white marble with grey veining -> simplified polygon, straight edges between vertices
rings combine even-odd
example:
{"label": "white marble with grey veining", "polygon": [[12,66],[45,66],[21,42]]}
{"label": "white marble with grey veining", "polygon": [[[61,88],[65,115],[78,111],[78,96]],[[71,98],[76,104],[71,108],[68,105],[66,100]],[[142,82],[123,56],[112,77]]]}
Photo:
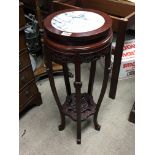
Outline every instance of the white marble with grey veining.
{"label": "white marble with grey veining", "polygon": [[97,29],[104,25],[105,21],[105,19],[100,15],[96,13],[87,11],[72,11],[68,12],[62,13],[54,17],[51,21],[51,25],[55,28],[61,31],[73,33],[82,33],[92,31]]}

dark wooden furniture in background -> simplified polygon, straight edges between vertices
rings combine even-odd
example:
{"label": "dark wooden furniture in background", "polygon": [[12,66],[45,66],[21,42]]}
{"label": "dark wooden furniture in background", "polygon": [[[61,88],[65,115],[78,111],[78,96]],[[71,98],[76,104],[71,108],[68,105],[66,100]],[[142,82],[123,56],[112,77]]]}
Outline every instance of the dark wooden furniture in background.
{"label": "dark wooden furniture in background", "polygon": [[53,10],[56,11],[62,10],[65,9],[73,8],[75,9],[80,7],[83,8],[87,8],[99,10],[109,14],[112,20],[112,28],[114,32],[117,32],[116,46],[114,52],[114,62],[112,71],[112,75],[110,88],[109,97],[113,99],[115,99],[117,88],[118,79],[120,68],[122,56],[123,48],[125,39],[126,31],[134,22],[135,14],[135,7],[134,3],[122,1],[112,0],[78,0],[74,1],[70,0],[56,0],[58,1],[53,1]]}
{"label": "dark wooden furniture in background", "polygon": [[23,3],[20,3],[19,6],[19,111],[20,113],[24,110],[29,106],[35,105],[39,105],[42,103],[41,94],[40,94],[36,85],[34,76],[30,60],[28,51],[26,45],[24,32],[25,26],[25,20],[23,8]]}
{"label": "dark wooden furniture in background", "polygon": [[[41,43],[43,44],[43,19],[52,12],[52,0],[51,1],[47,0],[19,0],[24,3],[24,10],[26,13],[30,13],[35,14],[38,22],[41,39]],[[40,66],[39,65],[36,69],[34,73],[35,77],[37,81],[46,77],[47,77],[46,67],[44,63],[44,59],[43,62]],[[54,75],[59,75],[63,74],[63,69],[61,65],[59,64],[53,63],[52,66],[53,64]],[[72,77],[73,76],[70,72],[70,76]]]}
{"label": "dark wooden furniture in background", "polygon": [[[69,10],[60,11],[52,14],[47,17],[44,21],[45,32],[44,39],[44,50],[45,54],[46,62],[51,88],[59,110],[61,118],[61,123],[59,127],[60,132],[65,128],[65,115],[69,116],[73,120],[77,122],[77,143],[80,144],[81,142],[81,121],[86,120],[89,116],[94,115],[94,125],[96,130],[100,130],[100,126],[98,123],[97,118],[100,106],[104,96],[106,89],[110,70],[111,60],[111,52],[112,32],[111,28],[112,24],[110,17],[106,14],[102,12],[89,9],[67,9]],[[76,10],[94,12],[100,15],[105,19],[105,23],[97,29],[90,31],[81,33],[79,32],[74,32],[67,34],[62,31],[55,28],[51,25],[51,19],[58,15],[62,13],[73,11],[78,11]],[[53,69],[50,64],[54,61],[63,65],[64,74],[64,78],[65,82],[67,95],[66,100],[63,105],[60,102],[56,88],[53,75]],[[104,74],[101,91],[99,97],[97,104],[94,102],[92,94],[95,74],[96,66],[96,61],[101,57],[105,57],[105,63]],[[84,93],[81,93],[82,82],[81,81],[81,63],[91,63],[90,75],[89,79],[88,92]],[[75,66],[75,80],[74,85],[75,89],[75,93],[72,93],[71,90],[68,73],[67,64],[72,62]],[[61,22],[59,20],[58,23],[64,24],[65,19],[62,19]],[[78,17],[74,17],[74,19],[80,18],[79,15]]]}
{"label": "dark wooden furniture in background", "polygon": [[37,7],[41,8],[40,9],[40,12],[43,17],[48,15],[48,14],[52,12],[52,0],[23,0],[19,0],[24,3],[24,7],[26,11],[27,10],[31,12],[36,12],[36,1],[37,1],[38,5],[37,3]]}

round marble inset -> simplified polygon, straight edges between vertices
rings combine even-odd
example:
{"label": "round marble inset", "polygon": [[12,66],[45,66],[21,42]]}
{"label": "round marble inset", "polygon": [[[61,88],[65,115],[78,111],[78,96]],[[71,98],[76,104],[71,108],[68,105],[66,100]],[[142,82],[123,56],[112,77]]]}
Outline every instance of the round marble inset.
{"label": "round marble inset", "polygon": [[72,33],[82,33],[92,31],[97,29],[104,25],[105,21],[105,19],[100,15],[96,13],[87,11],[72,11],[68,12],[62,13],[56,16],[51,20],[51,24],[54,28],[59,30],[62,31]]}

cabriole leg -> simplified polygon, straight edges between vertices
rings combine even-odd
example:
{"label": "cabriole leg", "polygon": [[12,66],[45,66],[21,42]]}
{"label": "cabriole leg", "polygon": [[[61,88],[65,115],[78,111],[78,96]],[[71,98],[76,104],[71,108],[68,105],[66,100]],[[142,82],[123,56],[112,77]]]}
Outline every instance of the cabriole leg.
{"label": "cabriole leg", "polygon": [[106,91],[108,81],[110,68],[111,58],[111,53],[109,52],[105,57],[105,62],[104,75],[102,85],[101,92],[96,106],[96,110],[94,116],[94,121],[93,119],[94,123],[95,129],[99,131],[101,126],[99,125],[97,120],[99,109],[105,93]]}
{"label": "cabriole leg", "polygon": [[53,74],[52,61],[46,57],[46,63],[47,71],[50,83],[51,88],[56,102],[60,113],[61,119],[61,124],[59,126],[59,131],[60,131],[64,130],[65,126],[65,115],[64,115],[61,103],[59,99],[55,85]]}

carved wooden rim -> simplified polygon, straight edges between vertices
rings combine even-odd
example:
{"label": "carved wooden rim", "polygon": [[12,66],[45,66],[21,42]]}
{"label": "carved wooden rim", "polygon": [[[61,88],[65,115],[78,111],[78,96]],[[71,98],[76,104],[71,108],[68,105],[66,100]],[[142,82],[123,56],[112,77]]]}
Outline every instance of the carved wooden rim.
{"label": "carved wooden rim", "polygon": [[48,45],[48,47],[53,49],[59,50],[59,53],[64,53],[69,54],[69,53],[73,54],[77,53],[81,53],[81,54],[85,52],[89,53],[89,54],[93,53],[98,50],[105,48],[106,46],[112,42],[112,38],[113,34],[111,28],[110,31],[109,31],[107,36],[105,37],[107,38],[102,39],[98,42],[97,42],[90,44],[78,46],[73,46],[69,45],[71,46],[61,44],[54,41],[53,41],[45,35],[44,37],[44,41],[47,47]]}

